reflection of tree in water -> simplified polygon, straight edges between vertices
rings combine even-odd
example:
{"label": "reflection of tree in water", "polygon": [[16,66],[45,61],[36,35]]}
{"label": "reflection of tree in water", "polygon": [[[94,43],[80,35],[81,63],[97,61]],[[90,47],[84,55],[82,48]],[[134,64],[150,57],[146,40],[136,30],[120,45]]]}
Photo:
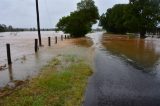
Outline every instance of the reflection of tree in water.
{"label": "reflection of tree in water", "polygon": [[123,55],[128,58],[134,61],[137,65],[146,69],[151,68],[153,68],[159,59],[160,58],[160,54],[156,52],[156,42],[155,44],[153,40],[134,39],[112,39],[104,38],[105,40],[103,43],[103,44],[107,49],[109,51],[113,54],[121,56],[122,55]]}

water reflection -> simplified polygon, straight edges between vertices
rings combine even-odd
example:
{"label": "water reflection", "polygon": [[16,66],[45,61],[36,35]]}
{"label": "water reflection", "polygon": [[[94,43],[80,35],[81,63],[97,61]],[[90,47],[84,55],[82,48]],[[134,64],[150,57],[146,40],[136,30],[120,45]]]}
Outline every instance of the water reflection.
{"label": "water reflection", "polygon": [[12,65],[9,65],[8,68],[9,74],[9,78],[12,83],[13,80],[13,74]]}
{"label": "water reflection", "polygon": [[73,44],[74,45],[85,47],[91,47],[93,43],[92,42],[90,39],[84,38],[80,38],[78,39],[72,39],[69,43]]}
{"label": "water reflection", "polygon": [[150,39],[146,39],[146,40],[136,38],[132,39],[126,38],[128,37],[118,36],[104,36],[103,43],[103,44],[107,50],[113,54],[124,58],[127,62],[132,63],[133,66],[136,66],[136,68],[140,68],[146,70],[151,70],[156,66],[158,61],[160,57],[160,53],[157,51],[160,50],[159,45],[158,47],[159,43],[157,40]]}

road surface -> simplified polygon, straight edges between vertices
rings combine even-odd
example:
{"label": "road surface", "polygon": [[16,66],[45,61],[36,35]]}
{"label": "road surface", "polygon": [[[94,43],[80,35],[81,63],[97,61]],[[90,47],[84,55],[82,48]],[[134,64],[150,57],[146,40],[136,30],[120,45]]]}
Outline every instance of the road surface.
{"label": "road surface", "polygon": [[95,71],[92,77],[90,78],[88,86],[86,92],[85,97],[84,106],[160,106],[160,82],[159,73],[153,74],[145,73],[140,70],[137,69],[130,64],[125,61],[121,58],[117,56],[112,55],[107,49],[102,47],[101,45],[100,38],[101,40],[102,33],[97,33],[92,35],[92,36],[94,43],[95,50],[94,67]]}

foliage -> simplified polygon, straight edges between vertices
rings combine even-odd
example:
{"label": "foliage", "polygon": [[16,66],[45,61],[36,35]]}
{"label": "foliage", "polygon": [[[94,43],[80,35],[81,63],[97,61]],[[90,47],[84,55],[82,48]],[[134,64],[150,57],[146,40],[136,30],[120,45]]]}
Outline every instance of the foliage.
{"label": "foliage", "polygon": [[58,24],[57,25],[58,29],[64,31],[66,33],[70,33],[72,37],[80,37],[84,35],[91,30],[90,26],[91,25],[84,22],[82,17],[81,17],[79,12],[73,12],[75,13],[71,13],[71,15],[66,17],[64,17],[61,19],[60,20]]}
{"label": "foliage", "polygon": [[127,5],[123,4],[119,4],[115,5],[112,9],[108,9],[107,12],[100,17],[100,25],[109,32],[119,33],[123,33],[122,34],[127,32],[126,26],[124,25],[125,19],[125,11],[127,7]]}
{"label": "foliage", "polygon": [[159,5],[160,6],[158,1],[154,0],[137,0],[139,1],[135,1],[130,4],[130,9],[127,9],[130,11],[126,12],[129,14],[127,18],[130,19],[126,21],[126,26],[128,26],[130,32],[134,32],[136,31],[140,33],[141,37],[145,37],[146,30],[147,31],[151,30],[155,28],[156,28],[157,24],[158,26],[158,21],[160,21],[158,18],[159,16],[160,18],[160,9]]}
{"label": "foliage", "polygon": [[[0,32],[7,32],[7,31],[24,31],[25,29],[22,28],[14,28],[11,25],[8,26],[4,24],[0,24]],[[27,29],[26,30],[27,30]]]}
{"label": "foliage", "polygon": [[155,29],[160,21],[160,4],[159,0],[130,0],[130,3],[128,4],[122,4],[116,5],[112,8],[108,9],[106,13],[101,16],[100,21],[100,25],[105,29],[110,32],[119,33],[124,33],[129,32],[136,33],[140,33],[141,37],[145,37],[145,33],[154,29]]}
{"label": "foliage", "polygon": [[97,21],[95,20],[99,19],[99,16],[98,9],[95,5],[95,2],[92,0],[81,0],[81,2],[79,3],[77,3],[77,10],[82,13],[80,14],[83,14],[84,20],[85,22],[89,22],[91,25],[96,23]]}
{"label": "foliage", "polygon": [[7,29],[6,25],[2,24],[0,24],[0,32],[5,32]]}
{"label": "foliage", "polygon": [[65,32],[66,33],[70,33],[72,37],[79,37],[83,36],[89,32],[91,31],[91,29],[92,25],[96,23],[96,21],[99,17],[98,10],[93,0],[81,0],[81,2],[77,3],[77,10],[73,12],[71,12],[69,16],[63,17],[60,19],[56,26],[57,26],[58,30],[61,30]]}

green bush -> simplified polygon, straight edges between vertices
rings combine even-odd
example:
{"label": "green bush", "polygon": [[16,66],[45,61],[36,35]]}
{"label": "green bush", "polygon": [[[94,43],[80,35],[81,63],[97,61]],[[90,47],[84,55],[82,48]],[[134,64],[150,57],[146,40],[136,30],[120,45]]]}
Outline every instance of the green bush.
{"label": "green bush", "polygon": [[73,12],[71,12],[69,16],[63,17],[60,19],[56,26],[57,26],[57,29],[63,31],[63,32],[71,34],[72,37],[81,37],[85,35],[86,34],[91,31],[91,29],[92,25],[96,23],[97,19],[99,18],[98,9],[95,5],[95,2],[92,0],[81,0],[81,2],[77,3],[77,10]]}

